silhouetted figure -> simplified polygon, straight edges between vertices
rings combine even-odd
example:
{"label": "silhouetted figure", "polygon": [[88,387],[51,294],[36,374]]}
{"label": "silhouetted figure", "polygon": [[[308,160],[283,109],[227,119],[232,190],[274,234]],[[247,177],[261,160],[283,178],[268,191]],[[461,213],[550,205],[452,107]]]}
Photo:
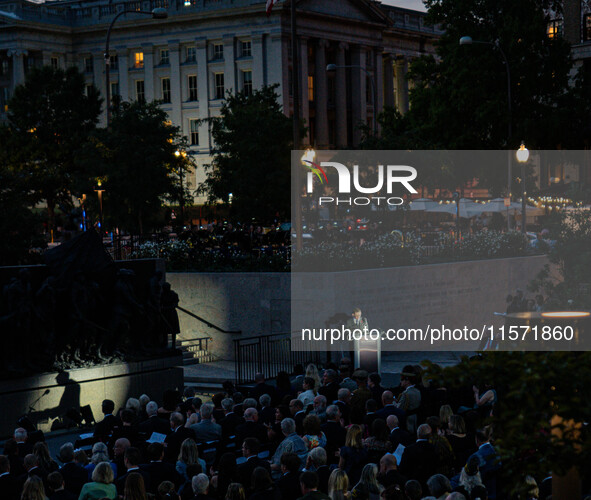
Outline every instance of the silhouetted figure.
{"label": "silhouetted figure", "polygon": [[170,283],[166,282],[162,285],[162,297],[161,299],[162,315],[165,321],[165,324],[163,329],[164,333],[164,346],[166,346],[168,334],[172,334],[172,346],[173,350],[176,346],[176,334],[180,333],[180,328],[178,316],[176,309],[179,303],[179,299],[178,294],[171,289]]}

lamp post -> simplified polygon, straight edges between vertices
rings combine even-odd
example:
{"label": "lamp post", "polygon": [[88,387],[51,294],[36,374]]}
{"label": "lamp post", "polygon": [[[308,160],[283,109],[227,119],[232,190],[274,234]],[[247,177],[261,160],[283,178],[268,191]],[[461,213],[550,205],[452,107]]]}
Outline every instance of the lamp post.
{"label": "lamp post", "polygon": [[[488,45],[498,49],[505,65],[507,77],[507,99],[508,121],[508,130],[507,147],[509,148],[512,135],[512,117],[511,80],[509,62],[498,41],[493,43],[493,42],[473,40],[471,36],[462,36],[459,41],[460,46],[476,44]],[[511,201],[512,181],[512,173],[511,154],[508,148],[507,156],[508,156],[508,196]],[[510,230],[511,226],[509,212],[507,212],[507,229]]]}
{"label": "lamp post", "polygon": [[522,141],[520,146],[516,153],[516,157],[518,161],[521,165],[521,173],[522,195],[522,220],[521,229],[523,234],[526,234],[526,197],[525,174],[525,165],[527,164],[529,157],[529,152]]}
{"label": "lamp post", "polygon": [[184,187],[183,183],[184,177],[184,163],[187,155],[187,151],[181,150],[175,151],[175,156],[179,159],[180,163],[179,171],[180,187],[180,198],[179,200],[181,220],[181,231],[184,230]]}
{"label": "lamp post", "polygon": [[370,79],[372,88],[373,116],[373,132],[377,137],[377,97],[376,86],[374,78],[372,74],[365,68],[359,65],[345,65],[341,66],[334,64],[328,64],[325,71],[335,71],[340,68],[346,69],[350,68],[362,70]]}
{"label": "lamp post", "polygon": [[111,112],[110,71],[110,50],[109,50],[111,31],[116,21],[124,14],[135,14],[150,15],[154,19],[166,19],[168,16],[168,12],[163,8],[156,8],[151,11],[133,10],[124,10],[116,14],[110,24],[107,33],[104,56],[105,62],[105,73],[106,89],[105,93],[106,97],[107,127],[110,125]]}
{"label": "lamp post", "polygon": [[105,190],[103,186],[102,185],[102,180],[98,178],[97,183],[97,187],[93,190],[97,192],[99,204],[99,228],[102,233],[103,225],[103,193]]}

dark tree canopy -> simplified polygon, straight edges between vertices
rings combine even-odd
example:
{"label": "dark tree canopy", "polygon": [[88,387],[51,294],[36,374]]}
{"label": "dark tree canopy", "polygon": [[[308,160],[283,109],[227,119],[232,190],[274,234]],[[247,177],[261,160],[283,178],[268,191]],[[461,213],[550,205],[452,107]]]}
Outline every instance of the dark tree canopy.
{"label": "dark tree canopy", "polygon": [[254,218],[261,221],[273,220],[278,213],[280,218],[289,217],[290,197],[290,153],[292,142],[292,125],[290,119],[284,115],[275,90],[276,86],[253,90],[253,94],[248,96],[242,93],[228,94],[226,100],[222,106],[220,117],[211,119],[211,132],[215,144],[212,165],[201,191],[207,193],[210,203],[219,200],[228,202],[231,193],[232,212],[247,220]]}

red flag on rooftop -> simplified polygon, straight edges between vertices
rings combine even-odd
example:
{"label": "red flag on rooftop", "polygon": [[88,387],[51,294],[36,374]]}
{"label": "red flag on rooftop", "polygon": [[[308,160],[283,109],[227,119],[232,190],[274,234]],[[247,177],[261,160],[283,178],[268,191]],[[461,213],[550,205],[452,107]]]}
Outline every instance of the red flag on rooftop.
{"label": "red flag on rooftop", "polygon": [[274,4],[277,3],[278,0],[267,0],[266,7],[266,11],[268,17],[270,15]]}

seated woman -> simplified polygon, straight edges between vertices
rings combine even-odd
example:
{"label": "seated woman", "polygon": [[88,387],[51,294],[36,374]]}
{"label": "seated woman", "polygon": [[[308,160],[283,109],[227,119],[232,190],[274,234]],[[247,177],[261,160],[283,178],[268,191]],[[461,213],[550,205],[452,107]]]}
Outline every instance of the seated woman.
{"label": "seated woman", "polygon": [[305,417],[303,424],[304,434],[302,437],[309,451],[319,446],[324,448],[327,443],[327,439],[321,429],[321,422],[318,416],[314,415],[309,415]]}

